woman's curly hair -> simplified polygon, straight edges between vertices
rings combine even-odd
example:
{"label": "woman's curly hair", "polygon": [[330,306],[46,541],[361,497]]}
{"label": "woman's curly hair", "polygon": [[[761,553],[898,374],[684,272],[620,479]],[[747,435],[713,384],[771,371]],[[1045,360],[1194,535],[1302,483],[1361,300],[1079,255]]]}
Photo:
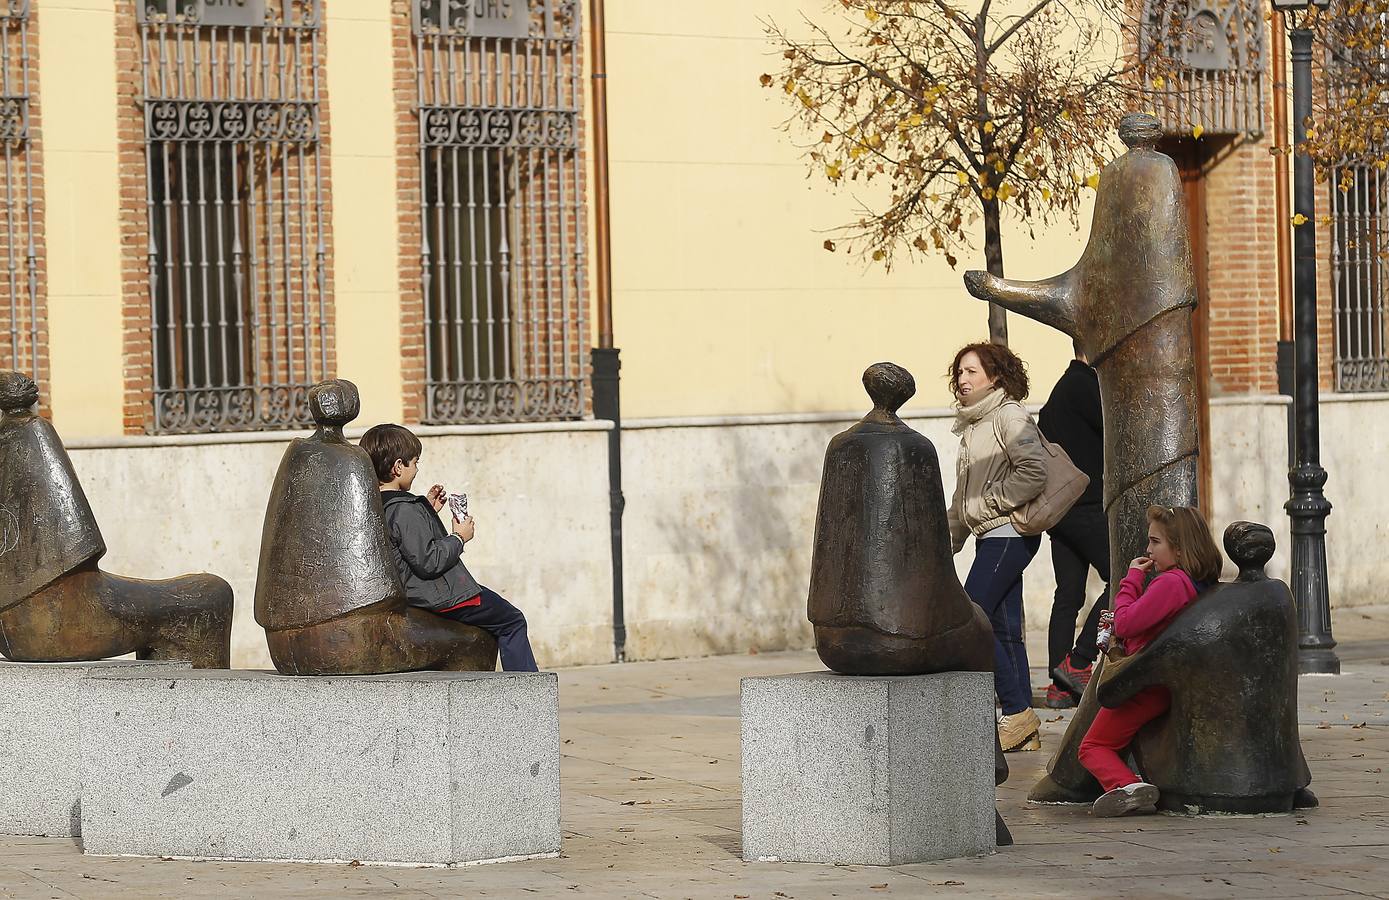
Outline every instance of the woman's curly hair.
{"label": "woman's curly hair", "polygon": [[952,394],[959,398],[958,380],[960,363],[965,355],[972,352],[978,356],[985,372],[1013,400],[1021,402],[1029,395],[1030,385],[1026,363],[1005,346],[987,342],[979,342],[966,345],[957,352],[946,373]]}

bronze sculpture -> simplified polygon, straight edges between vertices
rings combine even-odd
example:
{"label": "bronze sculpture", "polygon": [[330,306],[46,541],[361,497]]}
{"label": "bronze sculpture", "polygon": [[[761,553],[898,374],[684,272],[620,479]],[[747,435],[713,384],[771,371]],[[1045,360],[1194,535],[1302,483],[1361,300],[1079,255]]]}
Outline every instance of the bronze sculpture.
{"label": "bronze sculpture", "polygon": [[[1129,150],[1101,171],[1090,239],[1078,263],[1065,273],[1040,282],[1019,282],[971,270],[964,278],[970,294],[1045,323],[1073,337],[1099,374],[1105,425],[1105,505],[1109,519],[1112,571],[1123,571],[1129,559],[1140,556],[1147,536],[1147,506],[1197,506],[1199,437],[1191,315],[1197,301],[1182,186],[1175,162],[1155,149],[1161,128],[1156,117],[1136,112],[1122,118],[1118,132]],[[1029,798],[1041,802],[1087,802],[1101,791],[1075,754],[1102,700],[1117,705],[1141,685],[1163,683],[1173,690],[1173,710],[1148,725],[1135,744],[1156,771],[1144,773],[1178,804],[1211,811],[1260,810],[1267,803],[1314,804],[1296,732],[1296,677],[1287,680],[1296,640],[1280,643],[1286,585],[1262,578],[1262,563],[1273,550],[1252,523],[1238,523],[1226,535],[1227,552],[1250,579],[1206,591],[1130,664],[1135,674],[1119,673],[1106,682],[1103,665],[1087,688],[1057,752]],[[1258,709],[1278,728],[1277,751],[1263,755],[1253,744],[1269,739],[1242,732],[1229,734],[1229,712],[1241,717]],[[1143,662],[1160,642],[1164,659],[1206,660],[1206,638],[1218,634],[1229,639],[1222,666],[1174,666]],[[1246,675],[1280,685],[1272,696],[1260,695]],[[1255,633],[1269,643],[1261,651],[1246,638]],[[1217,696],[1228,713],[1224,719],[1212,715]]]}
{"label": "bronze sculpture", "polygon": [[1051,326],[1073,337],[1099,375],[1105,426],[1104,504],[1110,521],[1111,572],[1120,573],[1146,546],[1148,506],[1197,506],[1198,475],[1197,397],[1191,318],[1197,299],[1182,186],[1175,162],[1154,148],[1161,133],[1157,118],[1137,112],[1123,117],[1118,133],[1130,150],[1101,170],[1090,239],[1078,263],[1067,272],[1040,282],[1013,281],[973,270],[964,275],[969,293]]}
{"label": "bronze sculpture", "polygon": [[[827,668],[844,675],[910,675],[954,671],[992,672],[994,668],[993,631],[985,613],[966,595],[954,568],[939,460],[932,442],[903,423],[896,412],[915,392],[914,379],[905,368],[886,362],[869,366],[861,380],[875,407],[858,423],[832,439],[826,453],[818,506],[807,614],[814,627],[817,652]],[[996,739],[995,784],[1005,781],[1009,770]],[[996,820],[997,844],[1006,846],[1013,842],[1000,816]]]}
{"label": "bronze sculpture", "polygon": [[1266,526],[1236,521],[1224,533],[1225,552],[1242,572],[1235,583],[1215,585],[1184,610],[1158,638],[1121,667],[1102,668],[1089,686],[1045,775],[1028,797],[1039,802],[1089,802],[1102,791],[1074,754],[1100,703],[1113,708],[1153,683],[1168,686],[1173,697],[1170,712],[1142,728],[1131,747],[1145,779],[1160,788],[1159,807],[1173,811],[1243,813],[1284,812],[1318,805],[1309,788],[1310,774],[1297,737],[1296,609],[1286,584],[1266,577],[1262,568],[1273,553],[1273,535]]}
{"label": "bronze sculpture", "polygon": [[97,566],[107,547],[64,446],[52,425],[33,411],[39,395],[34,381],[20,372],[0,372],[0,561],[0,653],[11,660],[29,662],[91,661],[135,652],[140,659],[184,660],[199,668],[228,668],[234,595],[229,584],[216,576],[200,573],[156,582],[103,573]]}
{"label": "bronze sculpture", "polygon": [[1116,707],[1142,689],[1154,684],[1168,685],[1173,700],[1169,713],[1139,732],[1132,749],[1146,780],[1160,788],[1159,808],[1176,811],[1239,813],[1275,813],[1316,805],[1316,798],[1306,789],[1311,779],[1297,736],[1297,616],[1291,592],[1282,581],[1267,579],[1262,568],[1273,553],[1273,535],[1266,526],[1236,521],[1225,531],[1226,552],[1242,571],[1237,582],[1215,585],[1187,609],[1154,641],[1109,677],[1102,671],[1096,690],[1100,704]]}
{"label": "bronze sculpture", "polygon": [[318,430],[309,438],[294,440],[286,451],[273,486],[264,523],[254,608],[256,621],[264,628],[272,660],[280,673],[300,675],[369,674],[427,669],[490,671],[496,667],[496,640],[485,631],[407,605],[386,527],[377,479],[368,455],[345,439],[341,430],[361,411],[358,390],[350,381],[332,380],[311,387],[308,400]]}
{"label": "bronze sculpture", "polygon": [[828,668],[841,674],[895,675],[958,671],[993,671],[993,634],[987,616],[966,595],[953,566],[939,460],[932,442],[903,423],[895,413],[915,392],[914,380],[908,371],[891,363],[878,363],[866,369],[862,381],[875,406],[859,423],[832,439],[826,454],[818,508],[807,615],[814,626],[817,653]]}

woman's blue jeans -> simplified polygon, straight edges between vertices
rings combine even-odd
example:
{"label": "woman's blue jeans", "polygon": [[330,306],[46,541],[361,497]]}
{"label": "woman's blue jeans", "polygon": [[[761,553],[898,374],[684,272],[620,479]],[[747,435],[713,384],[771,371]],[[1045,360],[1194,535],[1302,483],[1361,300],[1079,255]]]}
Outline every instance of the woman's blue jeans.
{"label": "woman's blue jeans", "polygon": [[1041,536],[976,539],[976,555],[965,584],[966,593],[987,615],[992,625],[995,639],[995,683],[997,695],[1004,714],[1009,716],[1031,707],[1030,675],[1023,635],[1023,573],[1039,549]]}

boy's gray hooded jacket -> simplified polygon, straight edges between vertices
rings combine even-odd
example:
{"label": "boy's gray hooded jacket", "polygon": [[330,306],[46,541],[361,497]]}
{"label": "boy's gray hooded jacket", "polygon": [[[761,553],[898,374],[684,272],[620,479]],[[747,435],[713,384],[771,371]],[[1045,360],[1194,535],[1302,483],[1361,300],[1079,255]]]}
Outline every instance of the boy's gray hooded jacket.
{"label": "boy's gray hooded jacket", "polygon": [[447,530],[427,498],[404,491],[385,491],[382,495],[387,527],[395,553],[396,563],[410,605],[436,611],[449,608],[478,595],[482,589],[462,563],[463,541]]}

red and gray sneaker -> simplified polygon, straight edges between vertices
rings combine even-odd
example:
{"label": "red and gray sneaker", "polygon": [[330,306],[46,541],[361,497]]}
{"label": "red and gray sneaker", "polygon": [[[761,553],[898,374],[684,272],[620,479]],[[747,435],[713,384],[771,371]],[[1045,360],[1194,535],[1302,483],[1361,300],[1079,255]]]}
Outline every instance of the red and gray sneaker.
{"label": "red and gray sneaker", "polygon": [[1071,663],[1071,659],[1068,654],[1053,671],[1054,683],[1070,692],[1078,698],[1083,694],[1091,678],[1093,671],[1093,665],[1087,665],[1082,669],[1074,667]]}
{"label": "red and gray sneaker", "polygon": [[1077,705],[1077,700],[1068,690],[1059,687],[1053,682],[1047,686],[1045,701],[1046,707],[1053,709],[1063,709],[1072,708]]}

